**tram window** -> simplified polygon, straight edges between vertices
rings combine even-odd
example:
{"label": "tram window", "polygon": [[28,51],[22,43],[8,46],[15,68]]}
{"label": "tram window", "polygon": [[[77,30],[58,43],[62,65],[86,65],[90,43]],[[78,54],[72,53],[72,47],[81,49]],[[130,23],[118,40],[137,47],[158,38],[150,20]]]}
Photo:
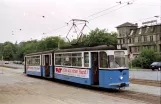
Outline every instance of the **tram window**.
{"label": "tram window", "polygon": [[55,57],[55,64],[58,65],[63,65],[62,61],[63,62],[64,61],[63,56],[62,54],[56,54]]}
{"label": "tram window", "polygon": [[82,66],[82,54],[80,53],[68,53],[66,54],[56,54],[55,57],[55,63],[56,65],[69,66]]}
{"label": "tram window", "polygon": [[82,54],[80,53],[72,53],[72,66],[82,66]]}
{"label": "tram window", "polygon": [[30,65],[31,61],[30,57],[26,57],[26,65]]}
{"label": "tram window", "polygon": [[71,58],[71,54],[64,54],[64,65],[69,66],[71,66],[71,60],[72,62]]}
{"label": "tram window", "polygon": [[31,65],[35,66],[36,65],[40,65],[40,56],[34,56],[32,57],[27,57],[26,60],[26,65]]}
{"label": "tram window", "polygon": [[105,52],[100,52],[100,67],[103,68],[108,68],[108,62],[107,53]]}
{"label": "tram window", "polygon": [[84,52],[84,67],[89,67],[89,53],[88,52]]}
{"label": "tram window", "polygon": [[120,67],[126,67],[127,65],[126,64],[126,60],[124,51],[115,51],[114,53],[115,57],[115,61],[119,66]]}
{"label": "tram window", "polygon": [[115,68],[119,67],[119,65],[115,60],[114,55],[110,55],[108,56],[110,68]]}

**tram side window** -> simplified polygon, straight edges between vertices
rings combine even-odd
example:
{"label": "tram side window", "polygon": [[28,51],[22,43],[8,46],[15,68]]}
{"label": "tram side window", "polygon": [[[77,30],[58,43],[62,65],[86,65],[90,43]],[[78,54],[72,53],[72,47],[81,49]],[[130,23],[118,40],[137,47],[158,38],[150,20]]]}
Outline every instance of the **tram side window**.
{"label": "tram side window", "polygon": [[30,57],[26,57],[26,65],[30,65],[31,63],[31,58]]}
{"label": "tram side window", "polygon": [[67,66],[82,66],[82,54],[80,53],[67,53],[65,54],[56,54],[55,57],[55,63],[56,65]]}
{"label": "tram side window", "polygon": [[89,67],[89,53],[88,52],[84,52],[84,67]]}
{"label": "tram side window", "polygon": [[26,64],[29,65],[34,65],[32,66],[40,65],[40,56],[34,56],[32,57],[27,57],[26,60]]}
{"label": "tram side window", "polygon": [[80,53],[72,53],[72,66],[82,66],[82,54]]}
{"label": "tram side window", "polygon": [[126,61],[126,59],[124,51],[115,51],[114,53],[115,57],[115,61],[118,65],[120,67],[126,67],[127,66]]}
{"label": "tram side window", "polygon": [[108,68],[108,60],[107,53],[105,52],[100,52],[100,67],[103,68]]}
{"label": "tram side window", "polygon": [[69,52],[68,54],[64,54],[64,65],[67,66],[71,66],[71,60],[72,62],[71,58],[71,54]]}
{"label": "tram side window", "polygon": [[58,65],[63,65],[62,61],[63,62],[64,61],[63,56],[62,54],[56,54],[55,57],[55,64]]}
{"label": "tram side window", "polygon": [[114,59],[114,55],[110,55],[108,56],[110,68],[114,68],[118,67],[118,65],[115,61]]}

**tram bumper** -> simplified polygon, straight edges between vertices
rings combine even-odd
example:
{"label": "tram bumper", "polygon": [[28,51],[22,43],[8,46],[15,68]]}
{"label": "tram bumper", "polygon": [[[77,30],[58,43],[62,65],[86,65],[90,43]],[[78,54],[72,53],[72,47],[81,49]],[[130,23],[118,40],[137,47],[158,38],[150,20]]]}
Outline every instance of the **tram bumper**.
{"label": "tram bumper", "polygon": [[109,86],[113,86],[124,87],[129,86],[129,82],[126,82],[122,83],[113,83],[109,84]]}

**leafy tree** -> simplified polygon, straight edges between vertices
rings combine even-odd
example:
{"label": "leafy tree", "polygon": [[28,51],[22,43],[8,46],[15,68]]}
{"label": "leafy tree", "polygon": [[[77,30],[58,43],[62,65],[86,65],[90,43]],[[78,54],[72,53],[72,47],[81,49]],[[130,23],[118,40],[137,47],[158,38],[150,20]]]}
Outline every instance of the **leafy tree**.
{"label": "leafy tree", "polygon": [[13,43],[9,42],[5,42],[3,45],[3,47],[1,51],[2,54],[4,58],[4,60],[12,60],[14,57],[15,52],[16,54],[16,48]]}
{"label": "leafy tree", "polygon": [[160,60],[160,56],[153,51],[154,50],[148,49],[143,49],[139,55],[134,61],[133,59],[133,66],[137,67],[148,68],[149,68],[149,67],[152,62]]}
{"label": "leafy tree", "polygon": [[[91,30],[88,35],[83,36],[82,39],[78,39],[82,42],[77,43],[79,44],[77,45],[88,46],[92,46],[103,45],[107,44],[105,45],[117,44],[117,42],[116,33],[112,32],[113,33],[108,33],[105,29],[101,30],[97,28],[95,30]],[[79,40],[74,40],[72,41],[73,43],[78,41]]]}

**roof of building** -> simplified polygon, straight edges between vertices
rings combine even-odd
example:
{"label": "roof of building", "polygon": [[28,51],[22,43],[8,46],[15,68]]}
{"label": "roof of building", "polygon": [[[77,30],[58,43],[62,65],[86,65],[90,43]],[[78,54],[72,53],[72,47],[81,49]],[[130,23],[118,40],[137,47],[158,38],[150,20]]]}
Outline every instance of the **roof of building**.
{"label": "roof of building", "polygon": [[129,22],[125,22],[127,23],[124,23],[116,27],[116,28],[123,27],[127,27],[138,26],[135,24],[133,24]]}

